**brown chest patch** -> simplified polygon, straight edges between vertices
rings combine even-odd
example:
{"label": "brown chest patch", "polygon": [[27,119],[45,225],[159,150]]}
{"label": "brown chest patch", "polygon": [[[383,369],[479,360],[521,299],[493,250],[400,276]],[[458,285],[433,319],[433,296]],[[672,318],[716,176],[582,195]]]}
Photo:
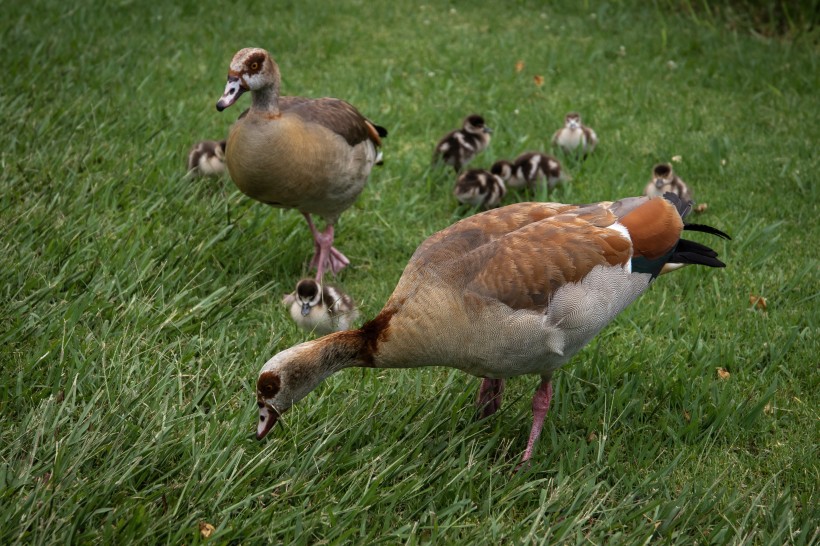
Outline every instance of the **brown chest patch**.
{"label": "brown chest patch", "polygon": [[358,356],[363,362],[369,366],[374,366],[374,357],[378,349],[379,344],[387,339],[389,334],[389,324],[393,316],[397,312],[397,307],[390,307],[384,309],[373,319],[365,323],[357,333],[364,343]]}

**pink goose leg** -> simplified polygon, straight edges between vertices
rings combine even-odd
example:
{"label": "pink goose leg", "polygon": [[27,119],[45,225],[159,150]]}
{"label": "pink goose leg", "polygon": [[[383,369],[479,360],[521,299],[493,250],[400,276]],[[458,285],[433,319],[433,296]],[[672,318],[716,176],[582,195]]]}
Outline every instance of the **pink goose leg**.
{"label": "pink goose leg", "polygon": [[309,213],[303,213],[311,231],[314,240],[315,252],[310,265],[311,268],[316,268],[317,272],[316,277],[317,282],[321,282],[324,271],[329,268],[335,275],[350,263],[348,258],[335,248],[332,245],[334,237],[334,228],[332,224],[328,224],[324,232],[320,232],[315,226]]}
{"label": "pink goose leg", "polygon": [[551,381],[551,377],[542,378],[542,381],[533,398],[532,406],[533,416],[533,422],[527,446],[521,461],[516,470],[520,470],[531,457],[534,445],[541,433],[544,420],[549,409],[553,391]]}

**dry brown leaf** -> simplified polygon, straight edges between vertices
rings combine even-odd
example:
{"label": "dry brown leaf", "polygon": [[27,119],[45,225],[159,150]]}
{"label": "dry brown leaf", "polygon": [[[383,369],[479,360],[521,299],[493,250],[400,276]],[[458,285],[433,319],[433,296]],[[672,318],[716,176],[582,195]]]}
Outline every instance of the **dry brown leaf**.
{"label": "dry brown leaf", "polygon": [[772,414],[774,410],[773,406],[771,402],[768,402],[764,407],[764,413],[768,415],[770,415]]}
{"label": "dry brown leaf", "polygon": [[767,311],[767,301],[765,297],[759,296],[750,293],[750,299],[749,297],[750,305],[763,311]]}
{"label": "dry brown leaf", "polygon": [[598,439],[597,433],[594,430],[590,432],[587,437],[587,442],[590,443]]}
{"label": "dry brown leaf", "polygon": [[724,368],[722,367],[718,367],[717,370],[716,368],[718,377],[722,380],[726,380],[730,378],[730,372]]}
{"label": "dry brown leaf", "polygon": [[525,64],[523,60],[518,60],[515,64],[515,69],[516,73],[519,73],[523,71],[525,67]]}
{"label": "dry brown leaf", "polygon": [[700,203],[694,208],[694,212],[697,213],[701,213],[706,211],[708,207],[708,203]]}
{"label": "dry brown leaf", "polygon": [[201,536],[206,539],[212,535],[215,530],[214,526],[202,520],[199,524],[199,528]]}
{"label": "dry brown leaf", "polygon": [[691,413],[685,410],[684,409],[683,414],[684,418],[686,422],[690,422],[691,420]]}
{"label": "dry brown leaf", "polygon": [[544,77],[540,75],[535,75],[534,77],[534,81],[535,85],[540,86],[542,86],[544,82]]}

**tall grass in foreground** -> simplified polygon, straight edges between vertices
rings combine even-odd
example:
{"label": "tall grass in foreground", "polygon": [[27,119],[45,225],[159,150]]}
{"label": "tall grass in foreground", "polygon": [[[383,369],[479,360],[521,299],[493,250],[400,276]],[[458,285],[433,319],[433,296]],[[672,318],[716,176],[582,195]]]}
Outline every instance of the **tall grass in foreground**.
{"label": "tall grass in foreground", "polygon": [[[45,1],[5,5],[1,30],[6,71],[0,110],[7,132],[0,153],[0,416],[0,543],[162,543],[237,542],[318,543],[682,543],[814,544],[818,542],[818,294],[817,229],[818,56],[816,28],[767,39],[702,13],[659,3],[488,3],[338,2],[209,7],[201,3],[60,3]],[[513,474],[529,429],[533,379],[510,380],[503,410],[484,423],[472,420],[476,379],[450,370],[350,370],[332,378],[291,412],[264,443],[255,442],[253,386],[258,368],[273,353],[307,338],[290,321],[279,301],[305,271],[312,244],[299,214],[267,208],[241,196],[229,180],[199,181],[183,177],[184,153],[195,140],[223,137],[237,112],[215,113],[231,54],[249,44],[269,48],[280,62],[286,94],[345,97],[388,130],[385,166],[375,171],[362,197],[337,226],[338,245],[354,264],[337,279],[371,317],[382,307],[414,248],[428,235],[470,213],[451,199],[452,178],[427,166],[435,139],[476,110],[496,129],[490,149],[474,163],[481,167],[528,149],[544,149],[567,110],[578,110],[601,137],[601,148],[584,164],[566,164],[574,179],[549,199],[579,203],[639,194],[654,163],[680,156],[676,169],[709,207],[696,221],[716,225],[735,237],[717,248],[729,265],[724,272],[692,268],[664,277],[556,377],[556,397],[529,472]],[[750,296],[766,297],[766,307],[750,305]]]}

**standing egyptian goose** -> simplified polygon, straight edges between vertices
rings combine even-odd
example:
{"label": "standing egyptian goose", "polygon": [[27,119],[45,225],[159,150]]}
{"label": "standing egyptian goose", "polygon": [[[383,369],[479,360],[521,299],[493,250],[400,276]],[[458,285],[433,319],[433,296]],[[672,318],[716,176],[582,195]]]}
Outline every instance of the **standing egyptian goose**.
{"label": "standing egyptian goose", "polygon": [[189,176],[214,177],[222,176],[226,172],[225,159],[226,140],[220,141],[207,140],[196,143],[189,152],[187,160],[187,170]]}
{"label": "standing egyptian goose", "polygon": [[[354,107],[343,100],[331,98],[310,99],[301,97],[280,97],[280,74],[278,66],[267,51],[257,48],[245,48],[236,53],[231,62],[225,91],[216,106],[220,112],[235,103],[244,92],[251,91],[252,104],[249,110],[233,124],[227,140],[226,164],[231,177],[239,189],[250,197],[272,206],[298,209],[306,218],[314,239],[315,253],[310,266],[317,269],[316,279],[320,282],[324,271],[328,269],[336,273],[349,264],[349,260],[333,246],[334,225],[341,213],[352,205],[363,189],[373,165],[380,160],[379,148],[386,131],[370,122]],[[311,215],[322,216],[328,225],[322,233],[315,227]]]}
{"label": "standing egyptian goose", "polygon": [[285,296],[283,302],[289,310],[291,317],[301,329],[323,335],[338,331],[349,329],[358,317],[358,313],[354,301],[350,296],[334,286],[326,285],[321,285],[314,279],[307,278],[299,281],[294,292]]}
{"label": "standing egyptian goose", "polygon": [[480,206],[486,209],[497,206],[506,194],[506,187],[501,177],[483,169],[469,169],[458,176],[453,192],[457,200],[462,203],[473,206]]}
{"label": "standing egyptian goose", "polygon": [[522,462],[529,460],[550,404],[552,375],[649,286],[668,262],[723,267],[712,248],[680,238],[683,230],[703,231],[729,238],[723,232],[707,226],[682,224],[683,204],[672,194],[659,198],[640,197],[588,205],[568,205],[553,203],[520,203],[473,215],[431,236],[416,250],[382,312],[359,329],[336,333],[283,350],[264,364],[257,379],[258,439],[263,438],[282,414],[333,373],[347,367],[408,368],[433,365],[453,367],[483,378],[477,404],[485,416],[499,408],[504,379],[532,373],[542,379],[533,399],[533,424]]}
{"label": "standing egyptian goose", "polygon": [[573,112],[565,115],[565,123],[564,127],[555,132],[552,141],[553,145],[558,147],[566,154],[576,154],[585,157],[594,150],[598,142],[598,138],[594,130],[583,125],[580,114]]}
{"label": "standing egyptian goose", "polygon": [[502,159],[497,161],[491,166],[490,171],[491,173],[500,177],[504,182],[506,186],[510,186],[509,183],[513,175],[513,163],[507,160]]}
{"label": "standing egyptian goose", "polygon": [[692,194],[686,183],[674,173],[670,164],[658,164],[653,167],[652,178],[646,186],[644,190],[644,195],[651,197],[663,195],[668,192],[675,193],[684,203],[691,203],[693,200]]}
{"label": "standing egyptian goose", "polygon": [[434,161],[441,161],[448,165],[452,166],[457,173],[480,153],[486,149],[491,139],[492,129],[487,126],[483,117],[475,113],[465,118],[461,129],[455,130],[442,137],[435,147],[434,156]]}
{"label": "standing egyptian goose", "polygon": [[513,173],[508,185],[511,187],[535,189],[542,181],[546,181],[548,189],[551,190],[561,181],[566,179],[559,161],[555,158],[549,155],[539,152],[527,152],[518,156],[513,163]]}

